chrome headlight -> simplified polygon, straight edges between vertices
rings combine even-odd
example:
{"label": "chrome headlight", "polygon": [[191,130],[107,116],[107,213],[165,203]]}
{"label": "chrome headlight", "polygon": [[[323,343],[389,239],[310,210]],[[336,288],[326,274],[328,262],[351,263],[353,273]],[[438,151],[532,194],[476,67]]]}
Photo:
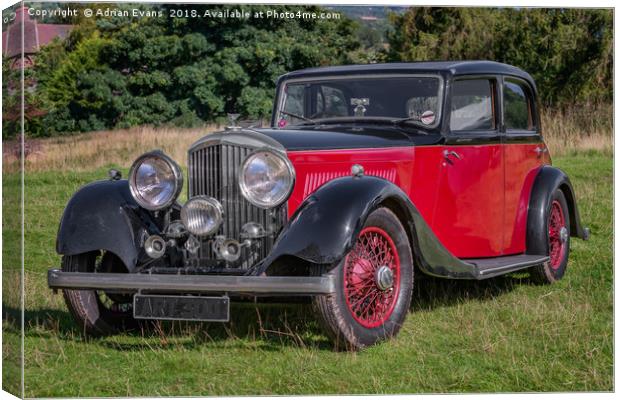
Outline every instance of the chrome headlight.
{"label": "chrome headlight", "polygon": [[205,236],[215,233],[221,224],[223,219],[223,210],[221,205],[216,199],[206,196],[196,196],[187,201],[183,206],[181,210],[181,220],[183,224],[190,233],[199,236]]}
{"label": "chrome headlight", "polygon": [[259,207],[267,209],[275,207],[287,200],[293,188],[295,177],[293,166],[286,157],[269,150],[259,150],[252,153],[246,158],[242,164],[239,175],[239,184],[242,195],[251,203]]}
{"label": "chrome headlight", "polygon": [[140,206],[149,210],[159,210],[169,207],[176,199],[180,193],[183,185],[183,177],[180,167],[169,157],[160,151],[154,151],[141,155],[133,164],[129,173],[129,184],[132,196]]}

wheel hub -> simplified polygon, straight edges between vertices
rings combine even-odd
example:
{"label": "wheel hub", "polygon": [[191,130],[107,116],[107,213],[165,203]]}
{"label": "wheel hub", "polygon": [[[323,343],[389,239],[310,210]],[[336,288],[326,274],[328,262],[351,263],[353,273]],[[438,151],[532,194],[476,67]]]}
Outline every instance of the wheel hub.
{"label": "wheel hub", "polygon": [[348,278],[349,282],[358,292],[361,291],[365,280],[371,276],[371,272],[373,268],[372,264],[368,259],[359,258],[354,264],[352,271],[353,272]]}
{"label": "wheel hub", "polygon": [[568,230],[566,227],[562,227],[560,230],[560,239],[562,243],[566,243],[568,239]]}
{"label": "wheel hub", "polygon": [[380,290],[385,291],[393,287],[394,279],[394,275],[392,271],[389,267],[384,265],[378,268],[375,273],[375,281],[377,286]]}

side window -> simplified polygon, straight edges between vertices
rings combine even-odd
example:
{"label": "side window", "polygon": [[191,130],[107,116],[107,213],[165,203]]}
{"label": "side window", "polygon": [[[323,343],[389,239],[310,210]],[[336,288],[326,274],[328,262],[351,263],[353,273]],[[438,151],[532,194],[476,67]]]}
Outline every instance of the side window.
{"label": "side window", "polygon": [[455,81],[452,92],[452,99],[450,119],[450,130],[455,131],[490,130],[495,129],[494,90],[494,82],[487,79],[471,79]]}
{"label": "side window", "polygon": [[503,95],[504,99],[504,123],[507,130],[534,130],[535,128],[532,116],[532,99],[528,87],[523,83],[516,80],[506,79],[504,83]]}

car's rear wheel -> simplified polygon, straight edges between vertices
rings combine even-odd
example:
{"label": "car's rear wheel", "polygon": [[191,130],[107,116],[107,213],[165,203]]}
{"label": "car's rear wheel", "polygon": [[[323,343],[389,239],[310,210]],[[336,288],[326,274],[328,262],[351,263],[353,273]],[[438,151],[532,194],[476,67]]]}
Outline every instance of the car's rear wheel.
{"label": "car's rear wheel", "polygon": [[570,248],[570,223],[567,203],[563,192],[558,188],[554,193],[549,205],[548,204],[547,221],[549,257],[549,262],[539,266],[534,267],[531,271],[532,278],[537,282],[549,284],[557,281],[563,277],[567,267]]}
{"label": "car's rear wheel", "polygon": [[[95,336],[112,334],[121,331],[134,329],[138,326],[133,317],[132,295],[128,294],[109,292],[98,290],[63,290],[64,298],[68,308],[82,331],[86,334]],[[76,255],[63,257],[62,270],[70,272],[86,272],[90,273],[123,272],[125,268],[120,259],[113,254],[108,252],[101,254],[97,252],[90,252]]]}
{"label": "car's rear wheel", "polygon": [[321,324],[338,349],[357,350],[396,335],[403,323],[408,312],[412,296],[414,267],[408,236],[398,218],[388,208],[379,208],[370,214],[352,249],[336,268],[329,272],[335,277],[337,290],[334,294],[315,297],[313,304]]}

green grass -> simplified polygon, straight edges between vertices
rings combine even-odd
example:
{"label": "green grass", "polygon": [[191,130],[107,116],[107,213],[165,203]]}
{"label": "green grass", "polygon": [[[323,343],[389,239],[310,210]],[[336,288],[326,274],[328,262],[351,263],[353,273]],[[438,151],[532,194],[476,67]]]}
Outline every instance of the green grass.
{"label": "green grass", "polygon": [[[61,297],[46,288],[46,269],[61,262],[54,249],[57,224],[68,198],[82,183],[106,177],[106,169],[88,172],[39,172],[26,176],[26,275],[25,388],[27,397],[68,396],[111,396],[297,394],[556,391],[613,391],[613,288],[612,158],[592,153],[554,159],[555,164],[570,174],[576,191],[583,220],[593,231],[589,243],[574,239],[566,278],[552,286],[539,286],[530,282],[526,273],[479,282],[446,281],[427,278],[417,280],[411,312],[398,338],[358,353],[333,352],[305,305],[234,305],[231,324],[167,324],[159,331],[91,339],[83,338],[68,314]],[[17,389],[16,347],[19,341],[17,275],[9,270],[19,265],[19,216],[14,207],[18,200],[19,175],[4,175],[4,299],[4,386],[11,391]]]}

